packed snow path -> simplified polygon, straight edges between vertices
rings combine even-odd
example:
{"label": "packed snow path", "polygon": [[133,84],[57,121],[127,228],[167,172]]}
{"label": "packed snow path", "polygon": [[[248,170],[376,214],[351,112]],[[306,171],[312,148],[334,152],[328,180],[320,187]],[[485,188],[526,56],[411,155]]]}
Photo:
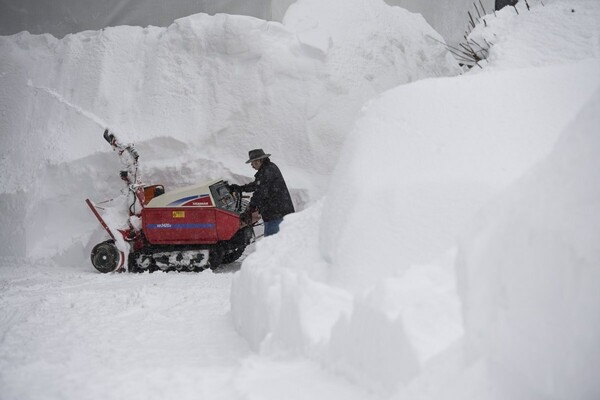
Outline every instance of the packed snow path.
{"label": "packed snow path", "polygon": [[90,266],[77,269],[29,263],[0,261],[2,273],[0,280],[0,396],[3,400],[18,399],[230,399],[253,398],[270,399],[293,398],[364,398],[364,393],[306,361],[289,359],[276,361],[259,357],[250,351],[245,341],[234,331],[229,311],[230,286],[233,274],[240,266],[238,262],[218,274],[207,271],[202,273],[98,274]]}

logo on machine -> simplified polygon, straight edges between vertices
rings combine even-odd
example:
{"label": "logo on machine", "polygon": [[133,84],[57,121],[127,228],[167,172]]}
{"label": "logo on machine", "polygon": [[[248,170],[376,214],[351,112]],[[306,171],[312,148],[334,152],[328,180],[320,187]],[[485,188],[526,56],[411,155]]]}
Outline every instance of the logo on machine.
{"label": "logo on machine", "polygon": [[189,197],[182,198],[168,204],[168,206],[193,207],[199,207],[212,206],[213,204],[211,198],[209,194],[202,194],[204,195],[187,196]]}
{"label": "logo on machine", "polygon": [[209,195],[207,194],[205,195],[199,196],[199,197],[183,204],[181,205],[184,206],[192,206],[199,207],[212,206],[213,204]]}

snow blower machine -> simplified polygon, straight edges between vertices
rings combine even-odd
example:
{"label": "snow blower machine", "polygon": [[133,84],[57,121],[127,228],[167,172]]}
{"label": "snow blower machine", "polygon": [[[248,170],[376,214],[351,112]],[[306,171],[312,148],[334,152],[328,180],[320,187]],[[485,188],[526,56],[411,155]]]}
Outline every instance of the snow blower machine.
{"label": "snow blower machine", "polygon": [[230,191],[228,182],[224,180],[215,180],[202,184],[185,187],[166,192],[163,185],[143,185],[138,177],[138,154],[132,144],[122,144],[108,129],[104,131],[104,139],[118,152],[124,168],[120,172],[120,177],[127,185],[121,202],[114,199],[96,203],[86,198],[86,203],[110,237],[95,246],[91,253],[91,261],[94,267],[102,273],[129,271],[133,272],[156,271],[201,271],[208,268],[215,269],[235,261],[242,255],[247,245],[255,240],[253,227],[261,217],[258,213],[245,212],[249,201],[239,193]]}

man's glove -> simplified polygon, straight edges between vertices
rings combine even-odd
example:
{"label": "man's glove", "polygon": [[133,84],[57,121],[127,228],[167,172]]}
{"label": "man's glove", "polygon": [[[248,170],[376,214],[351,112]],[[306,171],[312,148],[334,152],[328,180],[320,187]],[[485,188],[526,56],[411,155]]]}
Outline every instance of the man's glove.
{"label": "man's glove", "polygon": [[232,184],[228,186],[229,191],[233,193],[233,192],[240,193],[242,192],[241,187],[241,186],[234,184]]}
{"label": "man's glove", "polygon": [[247,225],[251,225],[252,221],[252,212],[249,210],[247,210],[240,214],[240,219],[243,223]]}

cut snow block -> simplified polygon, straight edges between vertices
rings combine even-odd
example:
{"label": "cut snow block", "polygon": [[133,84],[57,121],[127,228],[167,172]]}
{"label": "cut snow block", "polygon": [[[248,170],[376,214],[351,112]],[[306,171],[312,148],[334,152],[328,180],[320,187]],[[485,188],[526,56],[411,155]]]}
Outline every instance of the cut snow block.
{"label": "cut snow block", "polygon": [[390,394],[419,374],[420,369],[416,353],[410,342],[401,318],[389,318],[381,308],[374,306],[367,301],[356,300],[354,311],[350,318],[342,317],[333,328],[329,345],[328,362],[332,368],[349,377],[354,381],[382,394]]}
{"label": "cut snow block", "polygon": [[439,356],[453,347],[464,335],[458,296],[455,289],[455,276],[452,268],[455,254],[454,250],[434,264],[413,266],[407,272],[385,279],[364,294],[355,296],[353,313],[342,316],[332,330],[328,348],[328,363],[334,368],[375,391],[389,394],[409,385],[414,378],[431,365],[435,364]]}

